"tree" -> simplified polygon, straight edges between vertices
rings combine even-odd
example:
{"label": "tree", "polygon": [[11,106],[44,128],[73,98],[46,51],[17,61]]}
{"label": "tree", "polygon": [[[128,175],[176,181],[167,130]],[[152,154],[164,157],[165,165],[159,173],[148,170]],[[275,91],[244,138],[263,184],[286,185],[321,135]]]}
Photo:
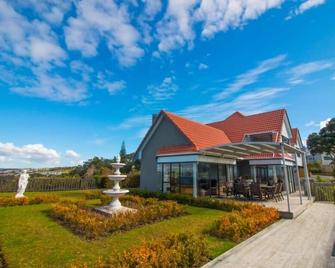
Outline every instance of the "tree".
{"label": "tree", "polygon": [[123,140],[122,143],[120,151],[119,155],[120,153],[121,162],[124,162],[126,157],[126,148],[125,143]]}
{"label": "tree", "polygon": [[312,154],[314,155],[319,153],[320,154],[324,153],[331,157],[332,161],[332,163],[334,166],[334,175],[335,173],[335,117],[328,122],[326,126],[319,131],[319,133],[313,133],[308,136],[307,142],[307,146],[311,153]]}

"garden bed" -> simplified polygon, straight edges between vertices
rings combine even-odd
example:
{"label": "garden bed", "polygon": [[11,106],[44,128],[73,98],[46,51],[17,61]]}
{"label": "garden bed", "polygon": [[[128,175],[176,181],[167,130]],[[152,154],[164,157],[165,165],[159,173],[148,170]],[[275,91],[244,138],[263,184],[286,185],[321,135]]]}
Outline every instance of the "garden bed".
{"label": "garden bed", "polygon": [[7,268],[8,266],[8,265],[5,258],[3,253],[2,250],[1,245],[0,248],[0,268]]}
{"label": "garden bed", "polygon": [[[152,223],[175,217],[181,216],[186,214],[185,208],[174,201],[161,201],[152,198],[146,199],[140,197],[130,196],[126,196],[122,198],[124,205],[136,209],[136,212],[128,212],[111,215],[106,215],[98,212],[93,208],[86,205],[85,202],[65,202],[53,205],[48,214],[54,219],[55,219],[63,225],[71,229],[74,233],[79,235],[88,239],[93,239],[113,233],[128,230],[145,224]],[[104,199],[104,201],[108,201],[108,199]]]}
{"label": "garden bed", "polygon": [[56,195],[49,195],[43,194],[45,195],[37,195],[33,197],[24,197],[20,198],[10,197],[0,197],[0,207],[15,206],[31,205],[35,204],[50,203],[54,203],[59,201],[60,197]]}

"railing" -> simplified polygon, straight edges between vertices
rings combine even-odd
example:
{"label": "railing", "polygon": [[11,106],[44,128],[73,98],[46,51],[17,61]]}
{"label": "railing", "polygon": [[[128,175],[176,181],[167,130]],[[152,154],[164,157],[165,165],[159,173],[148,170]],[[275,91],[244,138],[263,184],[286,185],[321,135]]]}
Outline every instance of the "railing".
{"label": "railing", "polygon": [[[93,189],[97,188],[96,181],[93,179],[69,178],[37,178],[35,179],[30,179],[27,188],[26,192],[34,192],[55,191],[74,190],[89,189]],[[18,180],[16,179],[12,179],[0,178],[0,192],[15,192],[17,188],[17,184]]]}
{"label": "railing", "polygon": [[311,191],[313,196],[315,196],[315,201],[325,201],[334,202],[335,204],[335,183],[333,182],[314,182],[312,183],[311,184]]}

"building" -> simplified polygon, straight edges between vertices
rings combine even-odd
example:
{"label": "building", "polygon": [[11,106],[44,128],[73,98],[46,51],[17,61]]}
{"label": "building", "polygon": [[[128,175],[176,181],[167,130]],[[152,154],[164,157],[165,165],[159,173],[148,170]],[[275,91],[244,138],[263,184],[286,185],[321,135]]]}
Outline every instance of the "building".
{"label": "building", "polygon": [[[138,148],[136,152],[135,157],[141,160],[141,177],[140,184],[141,188],[158,191],[183,193],[197,195],[201,192],[210,195],[221,195],[225,184],[239,177],[249,180],[265,183],[272,181],[276,182],[279,180],[284,181],[285,172],[283,166],[285,167],[290,192],[294,192],[297,188],[296,171],[297,167],[302,167],[302,161],[301,154],[303,147],[298,129],[292,128],[286,110],[282,109],[268,112],[250,115],[244,115],[237,111],[222,121],[205,124],[199,123],[166,111],[162,111],[157,115],[153,116],[151,126]],[[281,154],[279,144],[284,144],[291,152]]]}

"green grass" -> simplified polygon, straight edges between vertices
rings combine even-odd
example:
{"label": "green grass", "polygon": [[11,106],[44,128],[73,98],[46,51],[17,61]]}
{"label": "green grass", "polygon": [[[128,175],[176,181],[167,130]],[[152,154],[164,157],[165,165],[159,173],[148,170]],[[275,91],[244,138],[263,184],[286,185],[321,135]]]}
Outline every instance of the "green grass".
{"label": "green grass", "polygon": [[[6,259],[10,267],[65,267],[74,262],[91,264],[95,262],[98,257],[107,258],[111,256],[113,251],[122,251],[137,245],[148,239],[154,239],[166,234],[175,234],[185,232],[202,236],[207,243],[211,257],[213,258],[233,247],[235,243],[204,235],[203,232],[214,221],[225,213],[221,211],[187,206],[186,208],[190,215],[175,218],[156,223],[143,226],[126,232],[115,234],[93,241],[87,241],[75,235],[69,230],[63,227],[48,217],[46,211],[52,205],[48,204],[34,205],[0,208],[0,244]],[[64,199],[79,200],[84,198],[84,191],[70,191],[66,192],[52,192],[60,196]],[[27,193],[28,197],[40,194],[41,193]],[[0,194],[0,196],[10,196],[10,194]]]}

